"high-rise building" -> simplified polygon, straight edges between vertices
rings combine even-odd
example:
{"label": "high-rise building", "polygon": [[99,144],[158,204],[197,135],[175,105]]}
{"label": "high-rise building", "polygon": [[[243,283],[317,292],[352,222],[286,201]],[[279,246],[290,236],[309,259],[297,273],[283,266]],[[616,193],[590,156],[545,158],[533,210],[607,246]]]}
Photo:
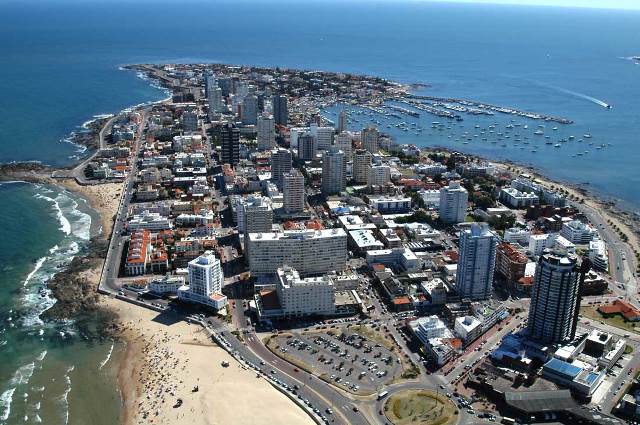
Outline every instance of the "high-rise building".
{"label": "high-rise building", "polygon": [[334,143],[336,147],[344,152],[348,162],[352,157],[352,138],[350,133],[345,131],[338,134],[335,138],[335,143]]}
{"label": "high-rise building", "polygon": [[382,186],[390,182],[391,177],[391,170],[389,166],[385,165],[376,165],[371,167],[369,172],[368,179],[368,186]]}
{"label": "high-rise building", "polygon": [[271,167],[272,181],[280,188],[282,188],[283,180],[283,175],[291,171],[292,167],[292,155],[289,149],[278,148],[271,151]]}
{"label": "high-rise building", "polygon": [[274,95],[272,99],[273,107],[273,113],[276,125],[282,125],[286,126],[288,123],[288,101],[286,96],[282,95]]}
{"label": "high-rise building", "polygon": [[283,175],[283,187],[284,209],[287,214],[299,213],[304,211],[305,203],[305,196],[304,177],[297,169]]}
{"label": "high-rise building", "polygon": [[252,274],[257,275],[275,274],[277,269],[286,265],[295,268],[302,276],[326,274],[334,271],[339,272],[345,270],[347,262],[347,235],[343,229],[339,228],[321,230],[296,230],[280,232],[262,233],[250,233],[248,237],[251,248],[249,252],[249,267]]}
{"label": "high-rise building", "polygon": [[310,127],[310,132],[314,137],[316,141],[316,148],[319,150],[329,150],[333,143],[333,137],[335,131],[333,127],[323,126],[319,126],[313,123]]}
{"label": "high-rise building", "polygon": [[258,117],[257,122],[257,146],[259,150],[269,150],[275,146],[275,123],[273,117],[268,115],[263,114]]}
{"label": "high-rise building", "polygon": [[304,133],[298,137],[298,156],[301,160],[308,161],[314,160],[316,155],[317,147],[316,140],[314,136],[308,133]]}
{"label": "high-rise building", "polygon": [[178,289],[178,296],[180,300],[204,304],[219,309],[223,308],[227,302],[227,298],[222,293],[224,278],[220,261],[210,250],[188,263],[189,282],[189,286],[183,286]]}
{"label": "high-rise building", "polygon": [[496,259],[496,250],[498,239],[497,235],[491,231],[486,223],[472,223],[470,230],[463,230],[460,235],[459,246],[459,257],[456,275],[456,285],[459,295],[463,298],[468,298],[474,300],[480,300],[490,298],[492,291]]}
{"label": "high-rise building", "polygon": [[339,133],[347,130],[347,114],[345,110],[341,110],[339,114],[338,125],[337,131],[339,132]]}
{"label": "high-rise building", "polygon": [[238,211],[238,231],[246,233],[269,232],[272,230],[273,218],[273,212],[271,198],[260,196],[248,196],[242,204],[242,212]]}
{"label": "high-rise building", "polygon": [[560,343],[574,338],[580,304],[579,291],[581,275],[576,256],[562,251],[545,250],[539,259],[537,265],[532,290],[527,330],[531,338],[547,344]]}
{"label": "high-rise building", "polygon": [[222,92],[222,97],[227,97],[232,93],[233,89],[233,79],[230,77],[220,77],[217,82]]}
{"label": "high-rise building", "polygon": [[237,165],[239,162],[239,147],[240,133],[238,128],[232,123],[224,123],[220,129],[221,149],[221,162],[224,164],[229,164],[233,166]]}
{"label": "high-rise building", "polygon": [[216,86],[210,89],[208,94],[209,108],[209,116],[210,120],[214,120],[221,112],[224,112],[224,102],[222,94],[222,90]]}
{"label": "high-rise building", "polygon": [[324,153],[322,161],[322,193],[326,195],[336,194],[344,191],[346,187],[346,160],[344,152],[333,147],[332,149]]}
{"label": "high-rise building", "polygon": [[197,131],[198,127],[198,116],[196,111],[187,110],[183,112],[182,117],[182,126],[184,131],[189,132],[193,132]]}
{"label": "high-rise building", "polygon": [[333,281],[330,277],[326,275],[314,277],[301,278],[299,272],[293,268],[286,266],[277,270],[278,279],[276,289],[281,306],[283,315],[289,317],[297,317],[311,315],[330,315],[335,313],[335,294]]}
{"label": "high-rise building", "polygon": [[375,126],[369,126],[364,129],[361,132],[362,148],[373,154],[377,154],[379,151],[379,132]]}
{"label": "high-rise building", "polygon": [[367,184],[368,180],[369,173],[372,166],[372,157],[371,153],[366,150],[362,149],[360,150],[356,150],[353,157],[352,176],[353,179],[356,184]]}
{"label": "high-rise building", "polygon": [[250,94],[244,97],[242,111],[242,123],[246,125],[257,125],[258,107],[258,99],[254,94]]}
{"label": "high-rise building", "polygon": [[465,221],[468,201],[468,193],[466,189],[460,185],[460,182],[450,182],[448,186],[442,187],[440,190],[440,199],[439,210],[440,220],[445,223],[459,223]]}
{"label": "high-rise building", "polygon": [[204,84],[205,97],[209,98],[209,94],[211,90],[211,89],[218,86],[217,83],[216,78],[214,74],[210,72],[207,72],[205,76],[205,86]]}

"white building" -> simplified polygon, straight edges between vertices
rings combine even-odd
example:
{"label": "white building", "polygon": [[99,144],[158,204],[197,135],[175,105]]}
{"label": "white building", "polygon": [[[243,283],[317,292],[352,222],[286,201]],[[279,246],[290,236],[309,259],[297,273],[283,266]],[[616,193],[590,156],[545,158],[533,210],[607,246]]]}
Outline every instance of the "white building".
{"label": "white building", "polygon": [[347,160],[351,160],[352,154],[352,140],[353,138],[351,133],[344,131],[338,134],[335,138],[335,142],[334,143],[336,147],[344,152]]}
{"label": "white building", "polygon": [[569,241],[575,244],[587,244],[595,238],[598,234],[597,230],[591,226],[579,220],[573,220],[563,224],[560,234]]}
{"label": "white building", "polygon": [[362,147],[369,152],[376,155],[379,151],[379,132],[375,126],[369,126],[361,131],[361,135]]}
{"label": "white building", "polygon": [[273,223],[273,214],[272,203],[270,198],[257,195],[251,195],[245,198],[237,212],[238,230],[245,233],[262,232],[271,232]]}
{"label": "white building", "polygon": [[525,229],[513,228],[509,228],[504,231],[503,241],[510,243],[516,243],[522,246],[528,246],[530,238],[531,235],[529,231]]}
{"label": "white building", "polygon": [[452,346],[448,341],[454,337],[450,330],[446,326],[436,315],[423,317],[409,322],[409,326],[414,335],[421,341],[427,354],[440,366],[444,364],[454,357],[455,351]]}
{"label": "white building", "polygon": [[257,148],[260,150],[269,150],[275,146],[275,122],[273,116],[264,114],[258,117],[257,122]]}
{"label": "white building", "polygon": [[391,178],[391,168],[386,165],[375,165],[370,168],[368,178],[368,185],[373,186],[382,186],[390,182]]}
{"label": "white building", "polygon": [[368,265],[370,266],[374,264],[382,264],[388,267],[396,267],[408,272],[414,272],[420,270],[420,262],[416,255],[409,249],[399,247],[399,248],[376,250],[368,250],[366,253],[366,260]]}
{"label": "white building", "polygon": [[276,288],[283,315],[289,317],[296,317],[312,315],[332,315],[335,311],[335,296],[333,282],[329,276],[325,275],[317,277],[313,277],[301,278],[297,270],[290,267],[284,267],[277,270],[278,281]]}
{"label": "white building", "polygon": [[346,160],[344,152],[340,151],[334,147],[332,149],[324,153],[322,161],[322,193],[326,195],[336,194],[344,191],[346,187]]}
{"label": "white building", "polygon": [[209,306],[217,310],[225,307],[227,303],[227,297],[222,294],[222,290],[224,279],[220,261],[211,251],[207,251],[202,255],[188,263],[189,285],[182,286],[178,290],[178,298],[183,301],[197,303]]}
{"label": "white building", "polygon": [[418,193],[422,199],[425,204],[427,209],[438,209],[440,205],[440,190],[433,189],[429,190],[425,189],[421,189]]}
{"label": "white building", "polygon": [[372,230],[366,229],[359,229],[355,230],[349,231],[349,236],[351,240],[356,251],[360,253],[364,253],[370,250],[380,250],[384,249],[384,244],[376,238]]}
{"label": "white building", "polygon": [[486,223],[473,223],[470,230],[463,230],[460,235],[460,241],[459,260],[456,273],[456,285],[459,295],[463,298],[469,298],[475,300],[487,299],[491,296],[494,276],[497,243],[498,239],[497,235],[491,231]]}
{"label": "white building", "polygon": [[347,235],[343,229],[328,229],[319,231],[305,230],[297,230],[280,232],[260,233],[250,233],[248,237],[252,248],[249,253],[249,267],[253,275],[262,275],[275,273],[277,269],[286,265],[294,268],[303,276],[343,271],[346,267],[347,257]]}
{"label": "white building", "polygon": [[148,285],[148,290],[153,293],[159,295],[176,294],[179,288],[185,285],[185,281],[184,277],[180,276],[173,276],[168,274],[158,278],[153,279]]}
{"label": "white building", "polygon": [[371,153],[365,150],[357,150],[353,157],[352,174],[352,178],[356,184],[365,184],[368,182],[368,178],[372,164],[372,157]]}
{"label": "white building", "polygon": [[334,131],[335,131],[333,127],[323,127],[312,124],[310,128],[310,132],[315,137],[317,149],[324,150],[329,150],[333,143]]}
{"label": "white building", "polygon": [[455,319],[454,328],[455,334],[462,339],[465,343],[467,345],[472,342],[479,337],[482,333],[482,324],[476,317],[472,316],[463,316]]}
{"label": "white building", "polygon": [[450,182],[449,185],[440,189],[440,199],[439,210],[440,220],[445,223],[459,223],[465,221],[468,203],[468,193],[466,189],[460,185],[460,182]]}
{"label": "white building", "polygon": [[532,234],[529,238],[529,245],[528,250],[532,255],[537,256],[541,255],[547,245],[550,235],[551,234]]}
{"label": "white building", "polygon": [[539,203],[539,199],[537,194],[533,193],[526,192],[522,192],[512,187],[504,187],[500,193],[499,198],[502,202],[510,207],[515,208],[525,208],[529,206],[534,205]]}
{"label": "white building", "polygon": [[428,296],[431,304],[436,305],[444,305],[447,300],[448,289],[443,280],[439,278],[435,278],[429,281],[424,281],[419,284],[421,288],[423,293]]}
{"label": "white building", "polygon": [[292,172],[283,174],[283,189],[284,211],[288,214],[300,213],[304,211],[305,205],[305,195],[304,176],[297,170],[293,170]]}
{"label": "white building", "polygon": [[588,255],[591,262],[594,268],[603,271],[608,271],[608,250],[605,242],[601,239],[597,239],[589,242],[589,248]]}
{"label": "white building", "polygon": [[157,232],[163,230],[171,229],[172,225],[168,218],[156,213],[146,211],[139,215],[135,215],[127,222],[127,228],[129,232],[135,232],[141,230],[148,230],[153,232]]}

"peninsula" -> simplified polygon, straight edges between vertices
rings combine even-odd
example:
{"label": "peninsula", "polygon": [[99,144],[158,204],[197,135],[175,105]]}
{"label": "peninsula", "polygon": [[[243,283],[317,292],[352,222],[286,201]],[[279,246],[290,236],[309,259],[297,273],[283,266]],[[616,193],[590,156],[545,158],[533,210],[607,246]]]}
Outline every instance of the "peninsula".
{"label": "peninsula", "polygon": [[[515,420],[550,413],[582,423],[619,423],[630,414],[623,394],[636,388],[628,378],[640,370],[640,358],[628,354],[640,348],[640,336],[633,321],[640,316],[637,276],[640,253],[638,219],[570,185],[554,182],[521,165],[502,163],[437,147],[403,143],[401,134],[443,134],[470,116],[487,118],[487,125],[459,140],[522,144],[530,149],[555,125],[572,125],[571,119],[470,100],[414,94],[414,87],[375,77],[327,72],[214,64],[144,64],[125,67],[160,83],[172,97],[103,119],[82,137],[93,153],[73,169],[53,170],[33,163],[3,166],[0,178],[60,184],[87,197],[102,217],[102,236],[93,241],[91,252],[49,282],[61,305],[51,313],[59,317],[92,308],[105,308],[119,316],[110,326],[129,342],[119,375],[126,423],[194,424],[218,423],[458,424]],[[424,125],[424,114],[438,120]],[[589,145],[591,134],[579,141]]]}

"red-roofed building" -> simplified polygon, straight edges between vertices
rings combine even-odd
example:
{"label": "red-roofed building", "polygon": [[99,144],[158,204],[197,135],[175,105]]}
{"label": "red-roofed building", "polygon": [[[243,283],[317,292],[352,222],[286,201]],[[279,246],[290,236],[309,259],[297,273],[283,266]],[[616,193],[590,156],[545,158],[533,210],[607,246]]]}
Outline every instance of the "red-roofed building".
{"label": "red-roofed building", "polygon": [[618,314],[622,315],[625,321],[640,321],[640,311],[633,306],[627,302],[619,300],[615,300],[611,305],[605,305],[598,307],[598,311],[605,316],[610,316]]}

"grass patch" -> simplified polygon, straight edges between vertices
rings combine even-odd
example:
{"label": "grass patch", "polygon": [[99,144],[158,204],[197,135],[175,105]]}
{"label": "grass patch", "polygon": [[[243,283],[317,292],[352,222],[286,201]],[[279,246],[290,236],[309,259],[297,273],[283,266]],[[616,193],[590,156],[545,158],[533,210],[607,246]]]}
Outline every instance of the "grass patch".
{"label": "grass patch", "polygon": [[609,317],[605,317],[597,311],[597,306],[588,306],[586,307],[581,307],[580,312],[584,317],[600,322],[604,322],[605,324],[619,328],[630,332],[639,333],[634,322],[629,322],[625,321],[621,315],[614,315]]}
{"label": "grass patch", "polygon": [[395,425],[454,425],[457,421],[457,409],[454,404],[443,395],[431,391],[423,390],[409,390],[392,395],[387,401],[384,406],[385,414],[391,423]]}
{"label": "grass patch", "polygon": [[624,354],[631,354],[634,350],[632,346],[628,345],[625,346]]}

